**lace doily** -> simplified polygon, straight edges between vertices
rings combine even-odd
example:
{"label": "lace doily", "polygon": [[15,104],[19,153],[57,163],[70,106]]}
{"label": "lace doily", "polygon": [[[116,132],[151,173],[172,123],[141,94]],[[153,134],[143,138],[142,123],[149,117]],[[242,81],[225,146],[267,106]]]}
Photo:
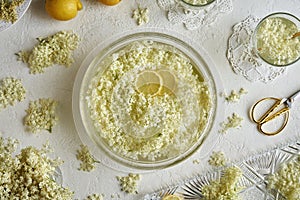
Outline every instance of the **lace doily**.
{"label": "lace doily", "polygon": [[222,14],[229,13],[233,10],[232,1],[233,0],[217,0],[209,5],[202,8],[196,9],[190,9],[186,7],[185,7],[177,0],[157,0],[158,6],[162,9],[166,11],[167,11],[167,16],[168,20],[174,24],[181,23],[183,23],[188,30],[194,30],[206,25],[212,24],[217,18],[218,16]]}
{"label": "lace doily", "polygon": [[242,75],[248,80],[253,82],[256,81],[260,81],[266,83],[273,80],[285,72],[285,68],[280,67],[276,67],[269,65],[261,60],[255,53],[253,50],[251,42],[251,37],[257,24],[259,21],[259,19],[252,16],[248,16],[247,18],[233,27],[233,33],[229,39],[228,49],[227,53],[227,57],[231,65],[234,72]]}

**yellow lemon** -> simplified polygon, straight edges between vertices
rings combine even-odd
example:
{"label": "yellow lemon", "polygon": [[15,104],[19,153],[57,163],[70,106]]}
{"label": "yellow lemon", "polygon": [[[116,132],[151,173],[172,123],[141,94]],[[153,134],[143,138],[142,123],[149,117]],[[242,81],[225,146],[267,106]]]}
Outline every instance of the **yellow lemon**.
{"label": "yellow lemon", "polygon": [[158,73],[154,71],[145,70],[139,74],[138,75],[136,80],[135,83],[136,88],[138,92],[153,96],[159,94],[162,87],[162,79]]}
{"label": "yellow lemon", "polygon": [[183,199],[179,196],[175,195],[169,195],[165,196],[162,200],[181,200]]}
{"label": "yellow lemon", "polygon": [[80,0],[46,0],[45,8],[48,14],[55,19],[64,21],[72,19],[77,16],[78,11],[82,9],[82,2],[81,4]]}
{"label": "yellow lemon", "polygon": [[117,5],[117,4],[121,2],[121,0],[97,0],[100,2],[106,5],[111,6]]}
{"label": "yellow lemon", "polygon": [[163,69],[164,70],[160,70],[156,73],[158,73],[162,79],[162,89],[160,93],[161,94],[166,93],[171,94],[175,94],[177,89],[177,81],[175,76],[171,71]]}

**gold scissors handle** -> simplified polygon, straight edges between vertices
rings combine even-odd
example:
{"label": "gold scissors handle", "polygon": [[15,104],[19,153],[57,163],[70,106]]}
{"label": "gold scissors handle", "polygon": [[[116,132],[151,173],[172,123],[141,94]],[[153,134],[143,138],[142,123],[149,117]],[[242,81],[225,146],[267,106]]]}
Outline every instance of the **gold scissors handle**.
{"label": "gold scissors handle", "polygon": [[[262,133],[269,136],[278,134],[280,132],[284,129],[288,122],[289,116],[289,107],[285,105],[286,100],[284,99],[280,99],[272,97],[267,97],[258,101],[251,107],[250,112],[250,116],[251,118],[257,125],[258,130]],[[280,128],[277,130],[273,132],[269,132],[264,130],[263,127],[263,125],[281,115],[284,114],[284,120]],[[267,100],[272,100],[276,102],[258,119],[255,119],[255,110],[257,106],[258,105],[264,101],[269,101]],[[282,103],[285,106],[277,111],[275,111]]]}

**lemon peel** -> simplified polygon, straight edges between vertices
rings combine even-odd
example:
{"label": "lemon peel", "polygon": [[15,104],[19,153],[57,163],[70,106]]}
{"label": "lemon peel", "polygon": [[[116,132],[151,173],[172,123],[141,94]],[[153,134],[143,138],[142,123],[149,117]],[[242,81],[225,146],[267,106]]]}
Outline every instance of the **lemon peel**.
{"label": "lemon peel", "polygon": [[121,2],[121,0],[97,0],[100,2],[105,5],[110,6],[114,6]]}
{"label": "lemon peel", "polygon": [[46,0],[45,8],[48,14],[53,18],[57,20],[66,21],[75,18],[77,15],[78,11],[82,10],[83,6],[80,0]]}

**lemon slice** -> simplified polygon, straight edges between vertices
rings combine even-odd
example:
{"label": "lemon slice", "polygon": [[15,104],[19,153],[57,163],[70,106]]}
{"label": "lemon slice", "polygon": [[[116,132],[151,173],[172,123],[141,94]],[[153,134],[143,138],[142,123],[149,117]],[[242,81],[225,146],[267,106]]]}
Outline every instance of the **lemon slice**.
{"label": "lemon slice", "polygon": [[162,200],[181,200],[183,199],[179,196],[173,195],[169,195],[165,196]]}
{"label": "lemon slice", "polygon": [[145,70],[139,74],[136,80],[135,85],[138,92],[143,93],[146,95],[149,95],[154,96],[160,93],[160,92],[162,88],[162,79],[160,75],[156,72],[155,71]]}
{"label": "lemon slice", "polygon": [[160,94],[166,93],[171,94],[175,94],[177,89],[177,81],[175,76],[171,71],[167,70],[159,70],[157,73],[161,76],[162,80],[162,86],[163,86],[161,91]]}

